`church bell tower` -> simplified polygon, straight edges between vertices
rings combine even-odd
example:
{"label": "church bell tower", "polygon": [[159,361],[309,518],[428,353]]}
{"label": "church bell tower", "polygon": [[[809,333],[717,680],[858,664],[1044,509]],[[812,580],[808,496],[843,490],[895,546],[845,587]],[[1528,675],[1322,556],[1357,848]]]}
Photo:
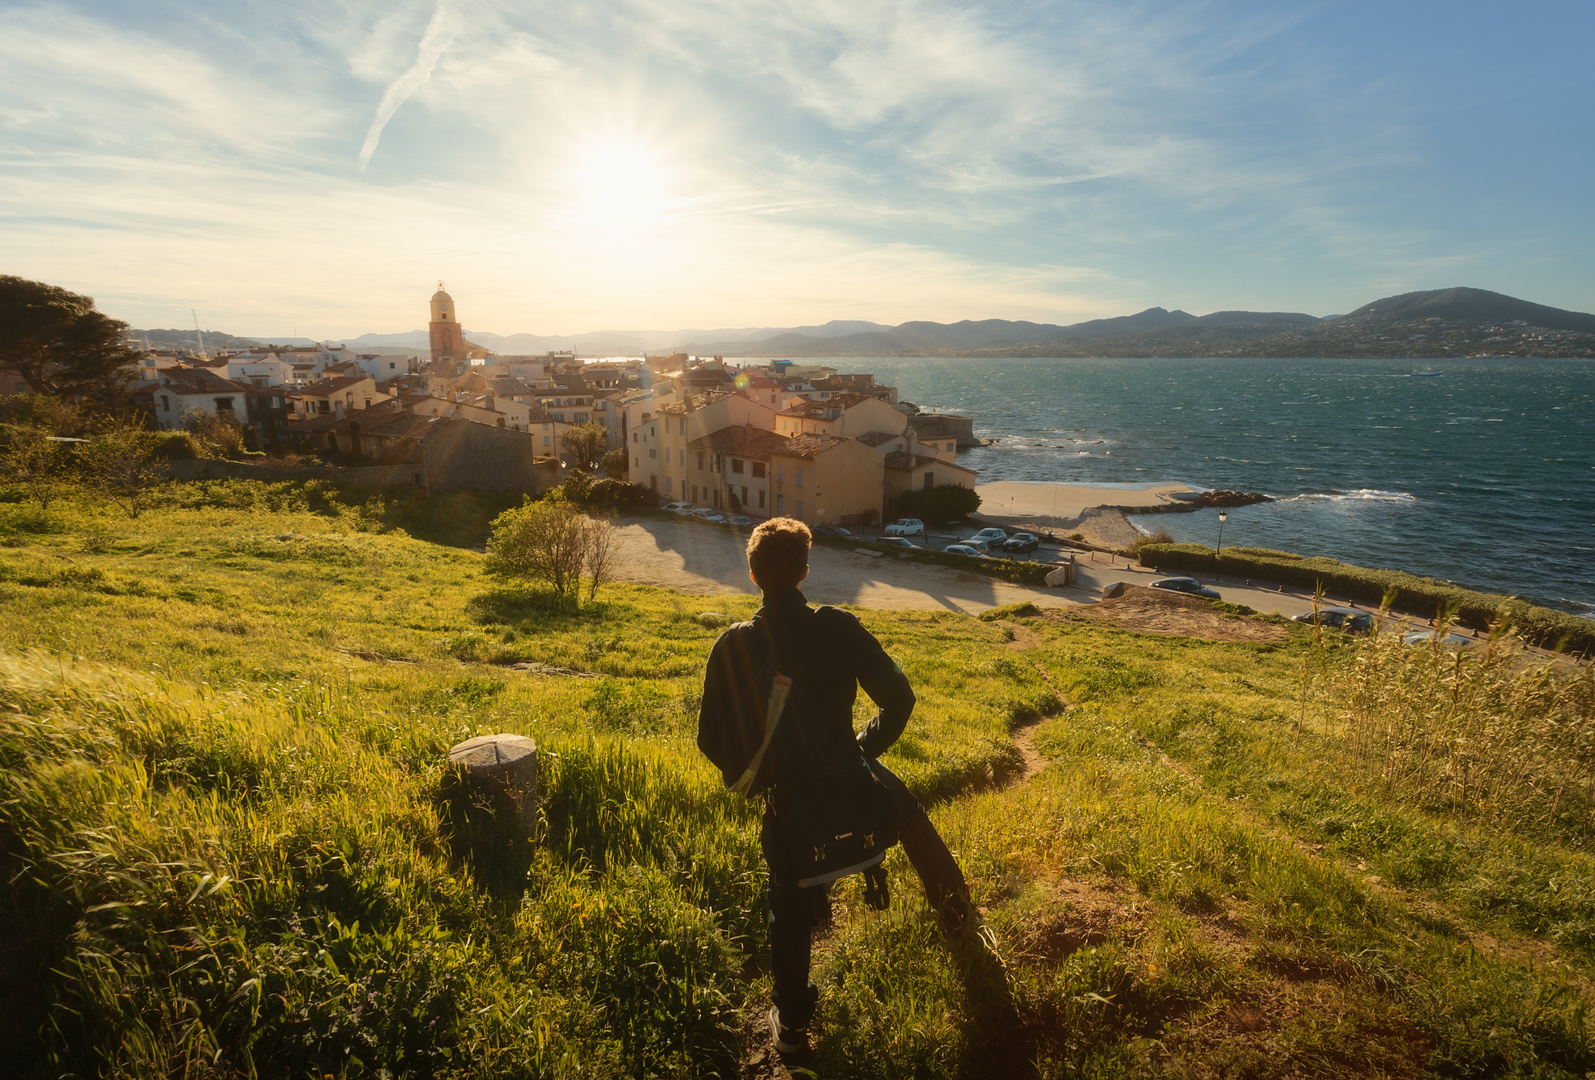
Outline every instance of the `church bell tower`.
{"label": "church bell tower", "polygon": [[463,333],[452,298],[444,289],[441,279],[438,284],[438,291],[433,294],[430,304],[430,320],[429,325],[431,358],[433,363],[466,360]]}

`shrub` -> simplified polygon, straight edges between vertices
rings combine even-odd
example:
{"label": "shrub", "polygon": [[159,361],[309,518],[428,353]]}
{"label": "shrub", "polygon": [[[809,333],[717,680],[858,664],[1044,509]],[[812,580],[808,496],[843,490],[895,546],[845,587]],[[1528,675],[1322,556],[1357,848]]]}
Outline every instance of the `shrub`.
{"label": "shrub", "polygon": [[165,431],[153,433],[151,457],[157,460],[193,460],[201,457],[201,447],[194,435],[187,431]]}
{"label": "shrub", "polygon": [[580,579],[585,575],[590,580],[588,599],[592,600],[601,584],[613,572],[615,553],[614,527],[610,520],[585,516],[571,503],[557,498],[535,503],[529,499],[520,506],[502,513],[494,520],[487,546],[487,571],[502,578],[544,581],[559,595],[579,599]]}
{"label": "shrub", "polygon": [[625,447],[620,447],[605,454],[601,460],[601,466],[608,476],[615,480],[623,480],[628,472],[629,458]]}
{"label": "shrub", "polygon": [[905,491],[896,498],[899,513],[903,516],[911,516],[929,520],[939,520],[966,517],[979,509],[981,497],[974,491],[961,485],[950,484],[930,488]]}
{"label": "shrub", "polygon": [[1439,616],[1449,613],[1457,624],[1484,631],[1505,617],[1532,643],[1562,650],[1585,652],[1595,650],[1595,621],[1506,596],[1467,589],[1440,580],[1416,576],[1399,571],[1362,568],[1323,557],[1309,558],[1294,554],[1254,548],[1228,548],[1215,560],[1213,549],[1201,544],[1159,544],[1145,544],[1137,550],[1140,563],[1164,571],[1176,569],[1224,572],[1237,577],[1252,577],[1313,591],[1320,589],[1373,605],[1385,604],[1403,610]]}

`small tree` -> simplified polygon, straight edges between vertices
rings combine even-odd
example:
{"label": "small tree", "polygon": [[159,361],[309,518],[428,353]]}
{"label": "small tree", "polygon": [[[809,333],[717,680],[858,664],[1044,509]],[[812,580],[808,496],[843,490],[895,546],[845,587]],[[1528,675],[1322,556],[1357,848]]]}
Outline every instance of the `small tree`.
{"label": "small tree", "polygon": [[617,529],[607,517],[588,517],[575,505],[558,497],[539,502],[528,501],[496,517],[487,546],[487,571],[501,578],[547,582],[558,595],[579,601],[582,576],[589,578],[588,601],[593,600],[602,584],[609,579],[616,563]]}
{"label": "small tree", "polygon": [[915,516],[928,520],[939,520],[965,517],[977,510],[981,501],[979,494],[961,485],[942,485],[933,488],[904,491],[896,500],[899,511],[906,516]]}
{"label": "small tree", "polygon": [[7,424],[0,427],[0,472],[9,480],[25,488],[42,509],[47,509],[58,493],[63,471],[62,443],[53,440],[48,429],[31,425]]}
{"label": "small tree", "polygon": [[193,409],[184,414],[184,426],[194,437],[206,457],[240,460],[249,452],[259,450],[258,436],[251,427],[224,413]]}
{"label": "small tree", "polygon": [[604,426],[593,423],[588,423],[572,427],[561,435],[561,442],[564,448],[574,459],[573,463],[577,468],[588,469],[593,468],[605,452],[608,442],[608,431]]}
{"label": "small tree", "polygon": [[586,517],[572,504],[561,499],[552,499],[540,502],[527,502],[500,515],[494,520],[487,548],[486,569],[500,578],[545,581],[561,596],[575,595],[586,560],[587,538]]}
{"label": "small tree", "polygon": [[587,520],[586,553],[584,569],[589,581],[588,601],[593,602],[601,585],[611,577],[617,559],[618,547],[618,531],[612,519],[605,516],[595,516]]}
{"label": "small tree", "polygon": [[623,446],[604,454],[601,460],[601,466],[609,477],[616,480],[624,480],[629,472],[629,459],[627,451]]}
{"label": "small tree", "polygon": [[84,448],[80,455],[86,476],[94,487],[125,511],[130,518],[136,518],[153,500],[162,472],[162,465],[152,456],[157,438],[134,421],[122,421],[109,428]]}

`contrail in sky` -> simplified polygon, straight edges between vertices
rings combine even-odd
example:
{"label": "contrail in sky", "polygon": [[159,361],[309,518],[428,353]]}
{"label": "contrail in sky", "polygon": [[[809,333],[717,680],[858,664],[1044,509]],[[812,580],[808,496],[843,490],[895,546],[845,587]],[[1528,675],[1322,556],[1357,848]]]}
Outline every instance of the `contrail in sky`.
{"label": "contrail in sky", "polygon": [[421,38],[414,64],[388,87],[382,98],[359,155],[359,169],[365,171],[379,141],[384,127],[403,103],[429,79],[438,60],[452,38],[452,34],[447,28],[446,0],[437,0],[434,12]]}

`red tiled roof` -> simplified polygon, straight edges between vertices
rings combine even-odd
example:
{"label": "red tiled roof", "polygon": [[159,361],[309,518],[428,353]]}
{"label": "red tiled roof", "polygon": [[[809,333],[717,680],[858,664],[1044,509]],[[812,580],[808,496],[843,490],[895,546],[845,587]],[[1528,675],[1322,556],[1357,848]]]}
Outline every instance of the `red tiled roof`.
{"label": "red tiled roof", "polygon": [[767,430],[749,425],[733,425],[689,442],[688,446],[694,449],[705,449],[720,453],[750,458],[767,458],[774,453],[786,453],[790,439]]}

